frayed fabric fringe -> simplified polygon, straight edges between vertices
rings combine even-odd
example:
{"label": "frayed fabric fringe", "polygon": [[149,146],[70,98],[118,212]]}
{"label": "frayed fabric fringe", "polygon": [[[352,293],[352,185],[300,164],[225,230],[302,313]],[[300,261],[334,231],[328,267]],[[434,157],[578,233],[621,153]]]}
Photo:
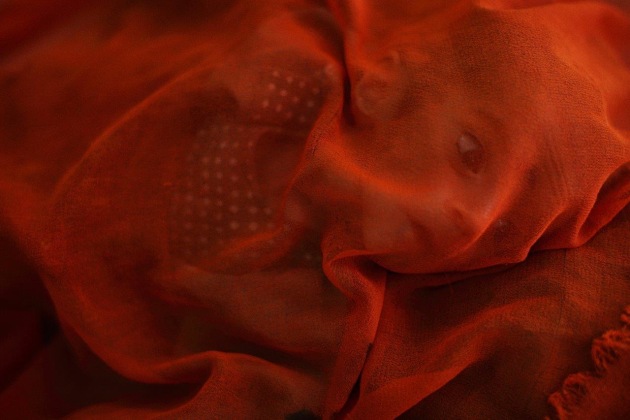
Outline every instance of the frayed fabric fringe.
{"label": "frayed fabric fringe", "polygon": [[582,419],[630,419],[630,306],[626,306],[622,314],[621,319],[622,324],[621,328],[609,331],[593,341],[591,354],[595,368],[593,372],[581,372],[568,376],[564,382],[562,388],[551,395],[548,400],[553,412],[546,420]]}

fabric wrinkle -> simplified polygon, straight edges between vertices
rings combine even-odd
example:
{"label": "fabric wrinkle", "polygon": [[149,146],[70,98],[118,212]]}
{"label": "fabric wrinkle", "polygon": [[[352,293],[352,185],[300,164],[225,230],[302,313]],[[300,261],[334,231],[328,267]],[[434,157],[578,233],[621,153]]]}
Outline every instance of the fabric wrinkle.
{"label": "fabric wrinkle", "polygon": [[[168,418],[402,419],[619,418],[629,415],[630,287],[630,8],[625,0],[566,1],[536,0],[280,0],[100,1],[0,0],[0,413],[6,418]],[[622,307],[622,326],[614,328]]]}

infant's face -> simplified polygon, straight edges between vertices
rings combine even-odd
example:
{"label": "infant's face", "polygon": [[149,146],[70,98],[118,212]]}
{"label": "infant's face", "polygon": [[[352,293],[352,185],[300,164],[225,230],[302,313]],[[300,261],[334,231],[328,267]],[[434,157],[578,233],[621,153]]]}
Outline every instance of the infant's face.
{"label": "infant's face", "polygon": [[[568,67],[545,44],[544,35],[531,36],[533,29],[519,26],[518,22],[500,21],[482,12],[475,12],[439,32],[431,28],[410,36],[401,43],[386,46],[381,60],[359,62],[350,72],[353,122],[342,127],[342,144],[319,144],[319,149],[328,173],[326,177],[333,189],[345,189],[346,203],[352,202],[347,218],[360,217],[360,234],[365,249],[377,263],[394,272],[412,273],[481,268],[490,265],[520,261],[546,230],[557,229],[562,221],[559,211],[575,190],[576,180],[565,169],[565,159],[580,159],[589,152],[568,146],[568,142],[580,143],[580,124],[585,118],[574,113],[576,102],[596,109],[601,108],[596,95],[590,96],[587,82],[567,71]],[[575,152],[573,156],[562,156],[566,148]]]}

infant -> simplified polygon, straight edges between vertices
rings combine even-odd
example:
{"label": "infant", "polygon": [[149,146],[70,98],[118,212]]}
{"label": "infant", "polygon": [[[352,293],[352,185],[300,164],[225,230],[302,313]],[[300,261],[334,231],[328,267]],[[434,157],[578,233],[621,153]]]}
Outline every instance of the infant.
{"label": "infant", "polygon": [[[531,250],[576,247],[593,236],[630,201],[630,22],[613,8],[586,2],[546,5],[544,0],[504,0],[505,11],[498,0],[279,0],[143,0],[54,2],[60,18],[15,19],[13,14],[48,0],[1,2],[8,5],[10,53],[4,52],[0,64],[0,209],[2,247],[0,296],[7,305],[0,321],[3,336],[2,399],[20,417],[43,417],[290,418],[396,417],[415,405],[422,413],[470,393],[469,417],[488,409],[499,417],[539,407],[563,375],[587,362],[578,350],[593,332],[607,326],[623,299],[623,252],[610,258],[592,258],[595,252],[619,252],[625,241],[606,242],[618,232],[627,233],[627,223],[608,229],[601,244],[569,257],[577,267],[547,282],[563,268],[562,254],[470,288],[425,291],[424,286],[438,285],[523,260]],[[591,274],[570,291],[565,283],[572,274],[594,267],[595,260],[612,266]],[[490,385],[475,397],[473,376]],[[511,388],[505,399],[492,400],[500,387]],[[86,6],[74,18],[65,14],[81,2]],[[612,350],[608,333],[598,347]],[[611,362],[605,353],[597,366]],[[600,286],[598,274],[612,287]]]}
{"label": "infant", "polygon": [[[344,218],[359,220],[360,246],[382,266],[394,272],[419,273],[474,269],[523,260],[531,249],[575,247],[587,240],[629,202],[630,123],[628,46],[614,45],[611,33],[624,31],[630,40],[629,23],[611,9],[595,5],[557,5],[507,12],[471,7],[443,15],[438,13],[406,26],[385,28],[382,39],[359,38],[347,46],[346,57],[352,90],[349,118],[342,123],[334,140],[323,139],[319,143],[321,173],[334,193],[323,193],[320,197],[343,197]],[[559,13],[546,13],[545,7],[564,9]],[[343,206],[324,201],[338,213]]]}
{"label": "infant", "polygon": [[[215,117],[200,133],[187,161],[198,166],[182,179],[187,188],[174,199],[172,245],[187,261],[211,267],[249,263],[264,255],[291,255],[311,262],[321,252],[325,262],[346,255],[363,255],[393,273],[431,273],[470,270],[522,261],[531,250],[579,246],[590,238],[630,201],[630,57],[627,45],[616,45],[611,34],[630,31],[626,18],[611,8],[595,4],[551,5],[508,11],[497,10],[490,4],[457,3],[402,22],[364,10],[340,9],[340,20],[360,16],[345,34],[338,34],[329,16],[320,12],[286,20],[277,19],[259,31],[247,58],[231,59],[212,76],[236,106]],[[292,26],[314,28],[329,35],[305,35],[283,40],[279,29]],[[212,231],[214,235],[190,236],[192,232]],[[187,200],[202,209],[198,216]],[[334,43],[345,39],[343,51]],[[374,25],[369,32],[360,25]],[[563,9],[549,14],[547,8]]]}

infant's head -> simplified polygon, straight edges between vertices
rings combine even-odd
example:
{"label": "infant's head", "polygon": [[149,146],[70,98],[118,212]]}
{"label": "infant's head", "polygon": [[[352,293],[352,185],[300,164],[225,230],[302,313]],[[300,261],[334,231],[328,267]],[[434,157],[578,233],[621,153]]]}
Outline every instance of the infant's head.
{"label": "infant's head", "polygon": [[630,56],[618,39],[630,39],[630,24],[612,9],[594,5],[554,5],[520,10],[491,10],[479,7],[457,7],[388,32],[379,40],[358,39],[347,51],[350,93],[344,121],[333,135],[319,139],[313,154],[322,184],[312,195],[325,206],[329,226],[344,220],[355,220],[345,231],[357,237],[351,242],[388,270],[407,273],[465,270],[521,261],[531,249],[571,247],[585,242],[629,202],[630,120]]}

